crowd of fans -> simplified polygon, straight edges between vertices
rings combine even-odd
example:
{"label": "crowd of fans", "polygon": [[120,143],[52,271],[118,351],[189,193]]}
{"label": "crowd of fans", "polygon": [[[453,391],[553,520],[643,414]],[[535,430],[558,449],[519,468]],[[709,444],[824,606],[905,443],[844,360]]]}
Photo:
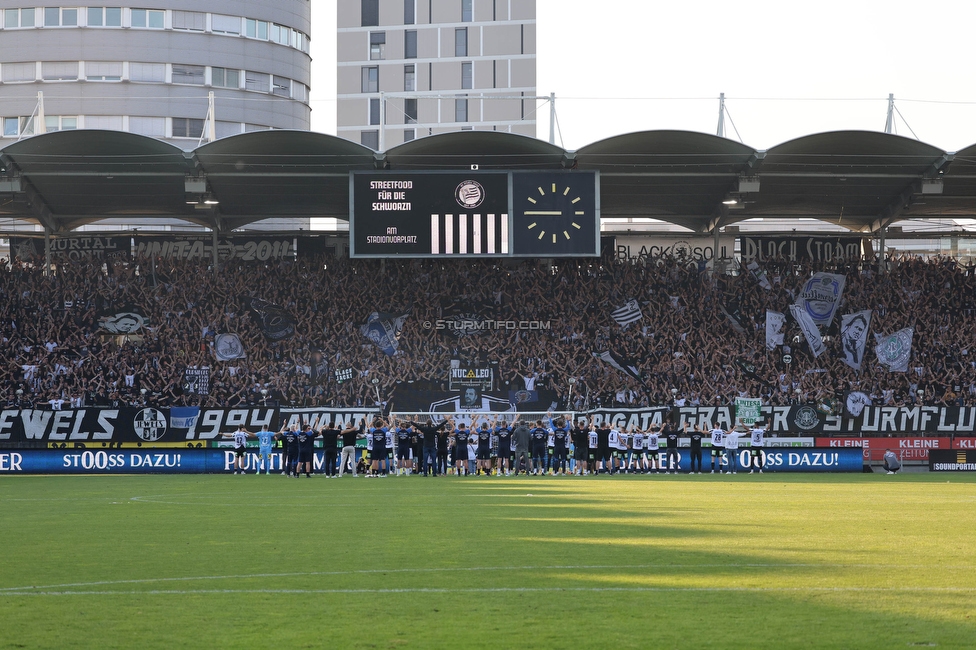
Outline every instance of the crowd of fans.
{"label": "crowd of fans", "polygon": [[[387,399],[400,381],[418,388],[445,388],[452,362],[498,363],[499,391],[548,388],[557,392],[566,407],[727,404],[737,396],[761,396],[766,403],[829,402],[849,390],[863,390],[877,404],[976,405],[976,350],[967,349],[976,338],[976,273],[948,258],[894,257],[884,274],[869,262],[813,264],[771,258],[760,264],[773,287],[765,289],[748,273],[719,274],[694,261],[680,259],[528,261],[464,260],[349,260],[328,257],[261,263],[228,262],[215,272],[207,263],[138,259],[128,263],[96,261],[61,263],[47,276],[38,260],[0,260],[0,335],[5,350],[0,375],[0,397],[8,407],[68,408],[74,405],[229,405],[252,404],[363,406]],[[913,354],[907,373],[891,372],[876,362],[871,336],[860,372],[843,365],[836,320],[826,335],[827,352],[814,360],[795,325],[787,327],[786,349],[765,350],[765,310],[786,311],[804,280],[817,270],[846,274],[844,302],[837,314],[873,309],[871,333],[890,334],[903,327],[914,327]],[[376,311],[406,316],[395,355],[389,356],[362,335],[359,327]],[[463,336],[430,325],[455,315],[547,323],[547,328],[470,332]],[[296,322],[294,334],[272,342],[249,306],[252,297],[272,302]],[[121,310],[132,310],[147,317],[146,325],[128,334],[110,334],[100,328],[99,317]],[[219,362],[212,349],[215,335],[236,332],[247,357]],[[186,367],[210,368],[209,395],[192,393],[184,385]],[[639,302],[643,318],[623,328],[609,314],[632,298]],[[608,350],[637,364],[641,379],[629,376],[593,355]],[[334,372],[352,368],[352,379],[339,383]],[[737,315],[743,331],[733,328],[723,309]]]}

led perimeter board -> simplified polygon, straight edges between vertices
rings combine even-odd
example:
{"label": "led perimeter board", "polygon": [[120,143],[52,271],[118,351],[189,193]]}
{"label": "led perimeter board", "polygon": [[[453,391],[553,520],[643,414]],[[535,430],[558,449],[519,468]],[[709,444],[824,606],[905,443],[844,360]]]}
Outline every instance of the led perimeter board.
{"label": "led perimeter board", "polygon": [[599,175],[595,172],[545,171],[541,172],[499,171],[431,172],[354,172],[350,174],[350,256],[354,258],[421,257],[599,257]]}

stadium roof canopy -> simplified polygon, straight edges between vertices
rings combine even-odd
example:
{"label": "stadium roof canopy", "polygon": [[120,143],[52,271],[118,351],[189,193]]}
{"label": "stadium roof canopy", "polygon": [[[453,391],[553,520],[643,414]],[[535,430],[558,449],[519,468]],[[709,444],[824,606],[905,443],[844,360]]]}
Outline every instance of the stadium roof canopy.
{"label": "stadium roof canopy", "polygon": [[571,151],[532,138],[496,132],[468,131],[425,137],[380,153],[334,136],[300,131],[263,131],[232,136],[186,151],[154,139],[124,132],[80,130],[55,132],[10,143],[0,150],[0,233],[11,229],[14,222],[39,224],[52,233],[63,233],[105,219],[125,219],[137,228],[142,220],[174,219],[226,232],[264,219],[332,217],[347,220],[349,215],[349,172],[360,170],[485,170],[579,169],[600,171],[602,217],[653,218],[702,233],[752,218],[812,218],[860,232],[875,232],[899,220],[976,218],[976,144],[954,154],[901,136],[861,131],[830,132],[802,137],[761,151],[724,138],[700,133],[677,131],[646,131],[612,137]]}

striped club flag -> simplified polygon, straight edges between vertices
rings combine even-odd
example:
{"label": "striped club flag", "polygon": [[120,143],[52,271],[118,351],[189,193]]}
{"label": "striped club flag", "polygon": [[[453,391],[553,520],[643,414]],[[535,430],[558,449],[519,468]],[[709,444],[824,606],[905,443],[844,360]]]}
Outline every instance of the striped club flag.
{"label": "striped club flag", "polygon": [[636,299],[630,299],[622,306],[611,312],[611,317],[623,328],[625,328],[630,324],[642,319],[642,313],[639,305]]}

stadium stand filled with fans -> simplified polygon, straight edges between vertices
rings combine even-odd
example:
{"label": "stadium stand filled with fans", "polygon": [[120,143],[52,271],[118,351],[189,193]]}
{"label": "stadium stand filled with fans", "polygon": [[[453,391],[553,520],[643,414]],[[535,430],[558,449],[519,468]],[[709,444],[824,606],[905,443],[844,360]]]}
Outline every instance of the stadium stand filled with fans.
{"label": "stadium stand filled with fans", "polygon": [[[703,264],[666,258],[631,263],[608,259],[510,262],[486,261],[303,259],[272,263],[228,262],[215,273],[207,263],[139,259],[129,263],[65,262],[46,277],[40,259],[0,263],[0,331],[5,351],[0,377],[0,396],[8,407],[68,408],[73,405],[185,405],[230,406],[242,404],[365,406],[390,393],[398,382],[412,382],[416,387],[443,388],[451,361],[496,362],[503,389],[549,388],[567,399],[571,376],[577,379],[567,407],[726,404],[738,397],[752,396],[772,405],[837,399],[846,390],[864,391],[876,405],[906,405],[920,399],[938,405],[976,405],[976,324],[976,273],[950,258],[893,257],[885,274],[869,263],[802,264],[774,258],[761,263],[757,273],[715,274]],[[825,335],[826,352],[814,359],[795,324],[786,326],[786,347],[766,350],[766,310],[787,311],[802,283],[816,270],[845,275],[846,282],[839,314],[871,310],[870,342],[860,372],[843,362],[838,317]],[[892,372],[873,357],[874,334],[886,334],[913,327],[911,360],[906,372]],[[375,311],[401,317],[402,330],[391,351],[375,344],[360,329]],[[439,320],[459,318],[542,322],[541,327],[462,332],[436,327]],[[210,368],[209,395],[199,395],[186,382],[187,368]],[[219,334],[235,334],[236,349],[219,360],[214,344]],[[635,370],[630,373],[606,362],[605,351]],[[630,303],[629,318],[621,319],[619,310]]]}

